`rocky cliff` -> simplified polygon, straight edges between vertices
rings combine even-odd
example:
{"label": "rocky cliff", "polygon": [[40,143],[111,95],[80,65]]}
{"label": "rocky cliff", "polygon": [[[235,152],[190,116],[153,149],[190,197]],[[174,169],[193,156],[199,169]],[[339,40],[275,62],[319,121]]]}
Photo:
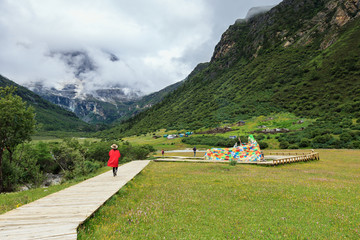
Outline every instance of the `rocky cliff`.
{"label": "rocky cliff", "polygon": [[256,15],[246,21],[238,21],[225,32],[216,47],[211,61],[213,62],[222,58],[230,57],[223,66],[227,66],[236,60],[233,57],[256,58],[261,50],[265,48],[279,46],[287,47],[296,44],[306,46],[321,38],[322,40],[318,45],[319,49],[325,49],[335,42],[337,38],[339,29],[353,19],[359,16],[359,9],[360,5],[359,0],[320,0],[316,1],[310,0],[285,0],[264,14]]}
{"label": "rocky cliff", "polygon": [[43,98],[65,109],[75,113],[79,118],[88,123],[111,123],[114,121],[120,121],[129,118],[161,101],[163,97],[177,88],[182,85],[182,80],[157,92],[147,95],[142,94],[141,92],[126,88],[115,87],[106,89],[98,89],[85,93],[81,92],[82,87],[75,84],[66,84],[61,89],[49,88],[44,87],[42,84],[38,83],[27,85],[27,88],[39,95]]}
{"label": "rocky cliff", "polygon": [[133,105],[134,101],[141,99],[142,95],[140,92],[131,90],[126,88],[119,88],[99,89],[85,93],[81,92],[81,87],[76,84],[67,84],[59,89],[45,87],[39,83],[27,85],[28,88],[45,99],[63,108],[73,112],[82,120],[91,123],[109,123],[128,114],[129,112],[139,110]]}

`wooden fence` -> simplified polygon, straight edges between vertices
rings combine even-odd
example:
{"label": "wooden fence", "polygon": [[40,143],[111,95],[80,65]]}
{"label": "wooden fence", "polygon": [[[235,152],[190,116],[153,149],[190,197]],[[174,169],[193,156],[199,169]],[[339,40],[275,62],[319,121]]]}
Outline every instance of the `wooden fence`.
{"label": "wooden fence", "polygon": [[315,152],[307,153],[303,153],[285,152],[276,152],[278,153],[271,152],[273,153],[268,153],[268,155],[277,155],[277,156],[281,155],[285,156],[289,156],[290,157],[286,157],[272,160],[272,165],[286,164],[287,163],[302,162],[316,160],[320,160],[319,153]]}

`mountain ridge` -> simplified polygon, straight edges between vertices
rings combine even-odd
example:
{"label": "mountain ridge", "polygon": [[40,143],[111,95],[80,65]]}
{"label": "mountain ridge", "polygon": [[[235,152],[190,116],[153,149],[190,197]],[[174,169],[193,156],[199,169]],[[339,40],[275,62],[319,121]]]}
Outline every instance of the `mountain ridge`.
{"label": "mountain ridge", "polygon": [[[301,116],[306,115],[314,118],[328,115],[334,117],[357,117],[359,100],[356,94],[360,93],[359,86],[359,46],[354,39],[359,39],[359,0],[342,1],[326,0],[319,1],[297,0],[285,0],[268,12],[255,16],[246,22],[236,23],[230,26],[216,46],[210,62],[205,68],[187,79],[181,87],[165,97],[163,101],[120,125],[110,131],[128,135],[154,131],[161,128],[174,129],[196,129],[217,126],[223,121],[236,121],[254,116],[270,114],[274,112],[289,111]],[[345,87],[342,82],[342,78],[350,79]],[[330,113],[323,109],[328,109]]]}
{"label": "mountain ridge", "polygon": [[17,87],[15,93],[19,96],[30,105],[35,108],[36,118],[38,125],[39,131],[67,131],[71,132],[76,131],[90,131],[91,129],[89,125],[79,119],[75,114],[45,100],[38,95],[34,93],[26,88],[22,86],[17,84],[4,76],[0,75],[0,87],[11,86]]}

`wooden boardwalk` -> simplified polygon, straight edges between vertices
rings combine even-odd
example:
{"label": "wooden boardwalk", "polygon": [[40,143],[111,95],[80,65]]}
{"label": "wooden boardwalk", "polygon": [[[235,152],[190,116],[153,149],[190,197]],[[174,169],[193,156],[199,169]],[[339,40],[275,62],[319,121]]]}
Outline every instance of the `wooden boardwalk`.
{"label": "wooden boardwalk", "polygon": [[140,172],[150,161],[145,160],[141,161],[133,161],[119,167],[117,177],[113,177],[112,170],[63,190],[47,196],[38,200],[13,210],[0,215],[0,240],[10,239],[14,239],[18,240],[23,239],[59,239],[64,240],[77,238],[77,228],[82,223],[100,207],[123,186]]}
{"label": "wooden boardwalk", "polygon": [[[272,155],[276,155],[277,157],[278,158],[272,159],[271,164],[272,165],[276,166],[276,165],[292,163],[299,162],[303,162],[316,160],[320,160],[320,158],[319,153],[315,152],[305,153],[301,152],[301,153],[284,152],[282,153],[269,153],[269,156],[271,159]],[[280,156],[282,156],[283,157],[278,157]]]}
{"label": "wooden boardwalk", "polygon": [[[295,152],[278,152],[274,153],[269,153],[264,156],[265,161],[261,162],[237,162],[237,164],[244,164],[263,165],[276,166],[282,164],[286,164],[290,163],[310,161],[315,160],[319,160],[319,153],[315,152],[306,153],[302,152],[301,153]],[[158,162],[182,162],[205,163],[229,163],[229,160],[220,161],[222,160],[205,160],[204,157],[190,157],[174,156],[169,157],[158,158],[153,161]]]}

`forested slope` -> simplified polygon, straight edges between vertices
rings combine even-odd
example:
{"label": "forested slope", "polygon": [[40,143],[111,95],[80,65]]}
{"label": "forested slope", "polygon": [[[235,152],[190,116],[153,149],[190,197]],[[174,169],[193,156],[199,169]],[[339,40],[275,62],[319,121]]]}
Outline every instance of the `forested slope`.
{"label": "forested slope", "polygon": [[360,117],[360,41],[359,1],[331,0],[316,1],[302,0],[285,0],[270,11],[246,21],[238,21],[225,32],[215,50],[210,63],[203,69],[193,74],[176,90],[165,97],[163,101],[146,111],[106,132],[117,135],[126,135],[150,132],[160,128],[175,129],[195,129],[215,126],[224,121],[234,121],[243,120],[253,116],[266,115],[276,112],[292,112],[299,116],[322,119],[339,123],[345,119],[349,120]]}
{"label": "forested slope", "polygon": [[0,87],[10,86],[14,86],[17,88],[16,93],[18,95],[25,101],[30,105],[34,107],[35,109],[37,123],[41,125],[38,126],[38,130],[43,131],[84,131],[91,130],[88,124],[82,121],[73,113],[64,109],[41,98],[41,97],[27,89],[0,75]]}

